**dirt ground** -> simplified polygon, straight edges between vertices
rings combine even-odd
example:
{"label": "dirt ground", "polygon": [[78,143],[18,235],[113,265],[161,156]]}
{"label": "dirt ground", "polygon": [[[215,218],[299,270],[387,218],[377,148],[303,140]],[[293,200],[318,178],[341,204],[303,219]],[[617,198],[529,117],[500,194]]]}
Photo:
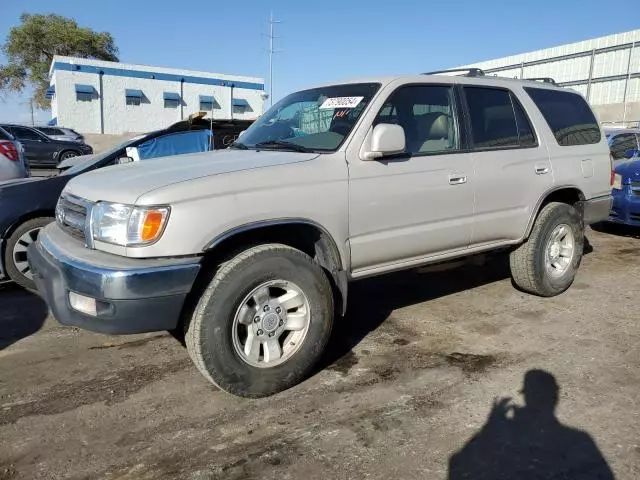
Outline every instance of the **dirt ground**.
{"label": "dirt ground", "polygon": [[38,297],[8,286],[0,290],[0,479],[72,478],[143,479],[354,479],[599,478],[640,479],[640,262],[640,235],[617,229],[613,234],[588,230],[589,250],[572,289],[557,298],[543,299],[520,293],[512,287],[503,257],[482,266],[467,266],[441,273],[404,272],[353,284],[348,316],[336,324],[330,350],[316,374],[302,385],[270,398],[248,401],[227,395],[206,382],[190,362],[182,345],[167,333],[120,337],[103,336],[57,325]]}

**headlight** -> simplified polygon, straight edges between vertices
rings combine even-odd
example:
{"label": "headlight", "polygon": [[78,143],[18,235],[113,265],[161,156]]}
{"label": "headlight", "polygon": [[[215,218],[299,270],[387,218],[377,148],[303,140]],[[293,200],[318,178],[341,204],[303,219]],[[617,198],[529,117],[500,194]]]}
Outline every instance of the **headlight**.
{"label": "headlight", "polygon": [[105,202],[99,202],[92,208],[91,224],[92,236],[94,240],[125,246],[139,246],[151,244],[160,238],[166,225],[170,211],[170,207],[141,207]]}
{"label": "headlight", "polygon": [[617,190],[621,190],[622,188],[622,177],[621,175],[616,173],[615,175],[614,173],[614,180],[613,178],[612,188]]}

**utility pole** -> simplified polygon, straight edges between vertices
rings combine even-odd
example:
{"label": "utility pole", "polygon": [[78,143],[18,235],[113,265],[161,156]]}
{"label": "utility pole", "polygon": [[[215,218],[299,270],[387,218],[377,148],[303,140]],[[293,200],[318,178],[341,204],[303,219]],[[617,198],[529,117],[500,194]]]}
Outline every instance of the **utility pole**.
{"label": "utility pole", "polygon": [[269,45],[269,97],[270,105],[274,104],[273,103],[273,57],[274,53],[278,53],[274,49],[274,39],[278,37],[274,37],[274,24],[282,22],[273,19],[273,12],[271,12],[270,17],[270,22]]}

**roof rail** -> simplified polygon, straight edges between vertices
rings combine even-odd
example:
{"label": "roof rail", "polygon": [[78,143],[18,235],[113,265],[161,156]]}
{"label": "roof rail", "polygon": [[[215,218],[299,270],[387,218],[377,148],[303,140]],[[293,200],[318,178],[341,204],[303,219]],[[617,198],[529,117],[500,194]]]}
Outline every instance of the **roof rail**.
{"label": "roof rail", "polygon": [[454,69],[441,70],[421,73],[424,75],[435,75],[444,73],[466,72],[465,76],[474,77],[480,76],[484,76],[485,72],[479,68],[458,68]]}
{"label": "roof rail", "polygon": [[555,85],[557,85],[556,81],[553,78],[549,77],[534,77],[530,78],[523,78],[523,80],[534,81],[538,81]]}

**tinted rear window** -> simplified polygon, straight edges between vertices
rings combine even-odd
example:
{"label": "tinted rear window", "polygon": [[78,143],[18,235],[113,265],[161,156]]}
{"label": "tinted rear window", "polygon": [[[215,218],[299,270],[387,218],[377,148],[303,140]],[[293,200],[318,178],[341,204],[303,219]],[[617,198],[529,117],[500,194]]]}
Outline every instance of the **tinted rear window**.
{"label": "tinted rear window", "polygon": [[0,140],[13,140],[11,136],[6,131],[1,128],[0,129]]}
{"label": "tinted rear window", "polygon": [[569,146],[595,144],[601,140],[601,131],[594,115],[584,98],[578,94],[566,91],[553,90],[524,87],[526,91],[537,106],[553,132],[558,144],[562,146]]}
{"label": "tinted rear window", "polygon": [[528,119],[520,104],[510,91],[501,89],[470,86],[464,87],[471,123],[473,141],[476,148],[500,148],[531,147],[537,144],[532,128]]}
{"label": "tinted rear window", "polygon": [[64,132],[58,129],[52,128],[43,127],[38,129],[43,133],[47,135],[64,135]]}

